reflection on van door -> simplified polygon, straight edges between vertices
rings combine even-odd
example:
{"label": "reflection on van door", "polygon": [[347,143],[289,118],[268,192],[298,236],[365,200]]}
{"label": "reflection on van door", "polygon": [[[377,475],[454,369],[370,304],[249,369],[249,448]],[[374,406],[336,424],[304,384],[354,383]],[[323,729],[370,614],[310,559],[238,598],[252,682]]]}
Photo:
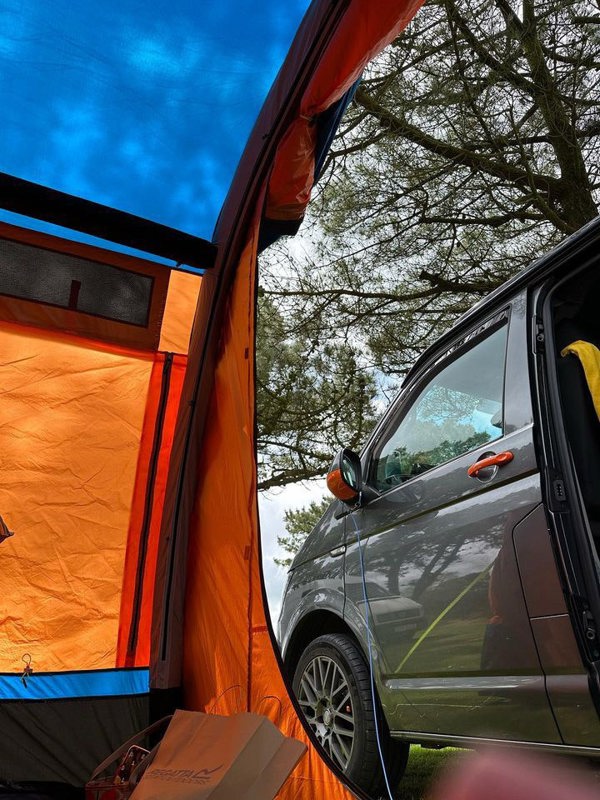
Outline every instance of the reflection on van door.
{"label": "reflection on van door", "polygon": [[456,350],[421,388],[410,407],[403,406],[369,454],[367,481],[383,495],[347,517],[346,591],[348,623],[364,630],[363,583],[356,534],[361,534],[365,580],[376,652],[380,694],[391,730],[484,737],[493,731],[496,738],[561,742],[545,693],[544,678],[533,641],[511,539],[514,526],[542,502],[530,424],[516,428],[510,424],[510,386],[505,397],[504,376],[507,347],[525,346],[523,342],[509,343],[507,315]]}

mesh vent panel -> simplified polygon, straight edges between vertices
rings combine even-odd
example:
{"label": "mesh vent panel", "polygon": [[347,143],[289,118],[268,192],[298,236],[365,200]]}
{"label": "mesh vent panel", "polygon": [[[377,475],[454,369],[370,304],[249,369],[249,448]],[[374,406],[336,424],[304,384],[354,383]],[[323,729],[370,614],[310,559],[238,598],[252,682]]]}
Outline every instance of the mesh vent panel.
{"label": "mesh vent panel", "polygon": [[147,326],[154,279],[150,276],[60,253],[6,240],[0,240],[0,294],[74,310],[95,316],[139,326]]}

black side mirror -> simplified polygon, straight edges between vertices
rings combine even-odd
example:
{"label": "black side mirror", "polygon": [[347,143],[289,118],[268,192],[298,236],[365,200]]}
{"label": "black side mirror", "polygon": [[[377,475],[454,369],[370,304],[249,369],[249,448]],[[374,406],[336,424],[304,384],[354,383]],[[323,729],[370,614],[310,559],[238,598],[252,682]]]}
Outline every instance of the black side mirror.
{"label": "black side mirror", "polygon": [[353,505],[358,501],[362,488],[362,471],[360,459],[357,453],[348,448],[344,448],[335,457],[327,477],[327,487],[336,498],[349,505]]}

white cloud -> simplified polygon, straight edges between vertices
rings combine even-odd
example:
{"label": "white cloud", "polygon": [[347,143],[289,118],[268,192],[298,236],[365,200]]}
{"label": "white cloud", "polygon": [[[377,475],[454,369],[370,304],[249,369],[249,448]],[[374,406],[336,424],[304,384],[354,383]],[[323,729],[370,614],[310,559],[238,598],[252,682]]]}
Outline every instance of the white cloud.
{"label": "white cloud", "polygon": [[161,79],[174,79],[178,80],[196,70],[203,53],[202,40],[190,37],[183,41],[173,36],[167,38],[163,30],[160,34],[141,36],[132,43],[127,55],[128,60],[131,65],[148,76]]}
{"label": "white cloud", "polygon": [[277,537],[285,534],[284,513],[286,509],[295,509],[308,505],[312,500],[320,501],[323,496],[327,494],[324,478],[323,480],[292,484],[279,490],[259,494],[259,507],[264,578],[272,621],[276,625],[281,605],[281,601],[287,574],[286,570],[274,564],[274,558],[286,556],[277,543]]}

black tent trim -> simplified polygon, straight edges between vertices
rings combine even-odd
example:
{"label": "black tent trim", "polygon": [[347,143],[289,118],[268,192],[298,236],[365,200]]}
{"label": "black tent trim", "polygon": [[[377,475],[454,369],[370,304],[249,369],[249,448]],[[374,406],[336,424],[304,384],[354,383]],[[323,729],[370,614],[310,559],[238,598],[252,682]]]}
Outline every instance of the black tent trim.
{"label": "black tent trim", "polygon": [[216,259],[217,247],[209,241],[144,218],[0,172],[0,207],[8,211],[61,226],[173,261],[204,270],[213,267]]}

